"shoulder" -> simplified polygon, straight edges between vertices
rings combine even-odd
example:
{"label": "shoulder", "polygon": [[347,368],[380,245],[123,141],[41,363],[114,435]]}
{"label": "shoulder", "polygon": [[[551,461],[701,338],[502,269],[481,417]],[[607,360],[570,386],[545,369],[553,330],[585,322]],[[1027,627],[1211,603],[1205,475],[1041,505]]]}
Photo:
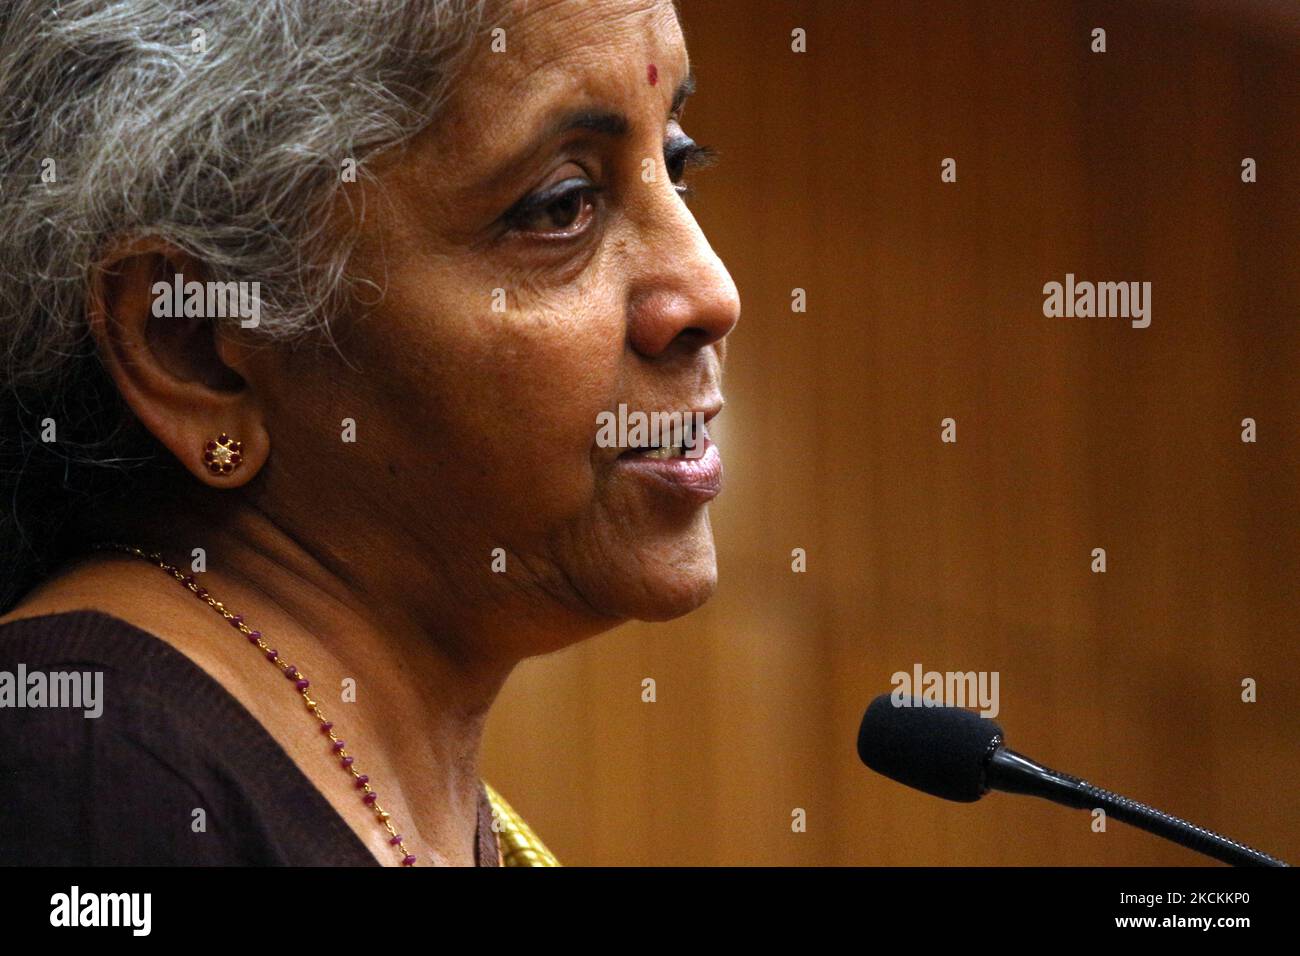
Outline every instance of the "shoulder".
{"label": "shoulder", "polygon": [[[13,620],[0,625],[0,807],[0,864],[131,865],[310,863],[313,845],[355,851],[351,832],[264,729],[224,688],[184,655],[159,638],[119,618],[94,610],[76,610]],[[366,862],[365,854],[343,862]]]}

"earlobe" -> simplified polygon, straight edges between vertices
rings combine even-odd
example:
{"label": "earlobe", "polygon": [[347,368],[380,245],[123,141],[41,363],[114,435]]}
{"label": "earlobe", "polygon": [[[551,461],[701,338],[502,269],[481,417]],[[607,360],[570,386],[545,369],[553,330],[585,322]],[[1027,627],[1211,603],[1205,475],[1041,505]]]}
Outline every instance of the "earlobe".
{"label": "earlobe", "polygon": [[135,416],[199,480],[214,487],[237,487],[256,476],[269,454],[269,441],[261,416],[260,401],[248,381],[226,362],[218,325],[208,317],[155,308],[155,290],[186,275],[185,285],[201,283],[202,268],[181,252],[164,246],[135,243],[116,249],[116,257],[103,261],[92,275],[87,298],[87,320],[104,367]]}

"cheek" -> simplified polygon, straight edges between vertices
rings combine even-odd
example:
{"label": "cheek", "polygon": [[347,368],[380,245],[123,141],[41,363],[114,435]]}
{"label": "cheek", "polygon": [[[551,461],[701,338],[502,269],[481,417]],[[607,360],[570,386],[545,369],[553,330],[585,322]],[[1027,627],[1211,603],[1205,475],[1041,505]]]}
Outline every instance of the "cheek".
{"label": "cheek", "polygon": [[396,438],[422,446],[408,449],[408,454],[425,457],[424,471],[440,495],[472,508],[482,518],[492,515],[513,529],[545,531],[589,508],[594,491],[591,455],[599,412],[615,406],[621,385],[624,339],[622,316],[612,299],[567,292],[538,299],[501,314],[488,311],[454,313],[452,307],[397,308],[403,332],[395,336],[386,365],[396,371],[388,418],[408,424]]}

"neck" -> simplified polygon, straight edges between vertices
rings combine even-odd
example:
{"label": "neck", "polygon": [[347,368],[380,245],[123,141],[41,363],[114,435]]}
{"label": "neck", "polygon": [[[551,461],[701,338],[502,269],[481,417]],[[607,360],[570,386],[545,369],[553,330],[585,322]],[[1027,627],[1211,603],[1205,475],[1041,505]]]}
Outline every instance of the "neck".
{"label": "neck", "polygon": [[[233,613],[238,613],[311,680],[313,695],[379,793],[381,802],[422,861],[427,861],[429,848],[438,848],[446,862],[472,861],[479,784],[478,757],[488,710],[516,661],[492,649],[510,645],[481,629],[473,633],[451,605],[443,611],[416,596],[436,596],[446,589],[424,579],[428,568],[397,566],[382,549],[370,549],[370,557],[345,560],[338,551],[308,544],[254,506],[197,511],[192,497],[183,512],[157,516],[137,536],[118,530],[113,539],[162,554],[164,560],[188,571],[192,546],[203,546],[208,568],[199,581]],[[320,733],[287,689],[283,708],[318,742]],[[233,663],[247,672],[268,667],[254,654]]]}

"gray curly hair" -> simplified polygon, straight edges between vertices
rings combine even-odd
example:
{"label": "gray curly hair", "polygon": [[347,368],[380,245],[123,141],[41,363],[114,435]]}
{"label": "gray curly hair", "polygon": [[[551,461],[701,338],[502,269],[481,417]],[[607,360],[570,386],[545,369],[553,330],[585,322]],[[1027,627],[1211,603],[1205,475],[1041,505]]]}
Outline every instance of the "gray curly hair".
{"label": "gray curly hair", "polygon": [[[435,121],[486,18],[485,0],[6,0],[0,4],[0,417],[0,613],[7,610],[76,543],[66,540],[71,520],[80,510],[180,468],[129,413],[100,363],[86,321],[88,279],[108,244],[118,237],[152,237],[204,264],[214,282],[260,282],[261,335],[284,342],[328,330],[328,319],[353,290],[346,275],[350,238],[322,232],[350,159],[361,177],[367,160]],[[57,441],[41,440],[47,419],[57,427]]]}

